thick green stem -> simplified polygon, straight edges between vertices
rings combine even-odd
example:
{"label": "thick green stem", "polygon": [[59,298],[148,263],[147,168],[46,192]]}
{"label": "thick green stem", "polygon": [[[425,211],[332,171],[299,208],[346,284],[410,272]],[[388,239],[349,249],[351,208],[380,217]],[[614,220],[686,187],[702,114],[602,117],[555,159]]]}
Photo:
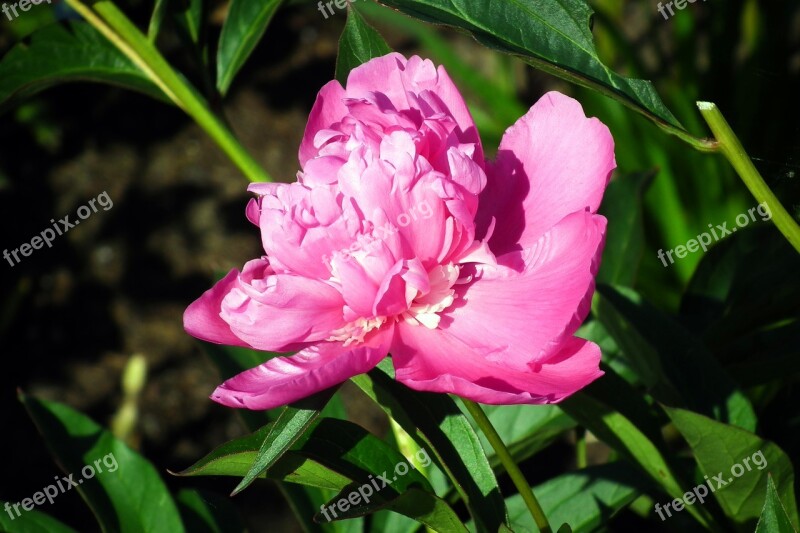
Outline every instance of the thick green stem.
{"label": "thick green stem", "polygon": [[475,402],[462,398],[464,404],[471,415],[488,440],[526,504],[541,533],[552,533],[552,530],[544,512],[528,483],[497,432],[480,406]]}
{"label": "thick green stem", "polygon": [[251,182],[273,181],[263,168],[257,163],[236,138],[214,114],[204,100],[191,85],[186,82],[169,64],[154,45],[110,0],[101,0],[92,4],[93,9],[88,7],[80,0],[66,0],[67,3],[141,69],[163,91],[166,96],[195,120],[221,148]]}
{"label": "thick green stem", "polygon": [[800,227],[780,202],[764,180],[747,154],[741,143],[716,105],[710,102],[697,102],[698,108],[715,136],[722,152],[734,168],[757,201],[766,204],[772,216],[772,220],[775,225],[798,252],[800,252]]}

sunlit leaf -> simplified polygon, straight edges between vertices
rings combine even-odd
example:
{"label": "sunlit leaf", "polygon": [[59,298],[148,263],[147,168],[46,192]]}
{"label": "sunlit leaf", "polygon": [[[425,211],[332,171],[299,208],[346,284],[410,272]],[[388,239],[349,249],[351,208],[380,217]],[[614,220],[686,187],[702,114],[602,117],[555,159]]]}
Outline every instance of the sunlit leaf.
{"label": "sunlit leaf", "polygon": [[232,0],[220,38],[217,57],[217,87],[222,94],[227,93],[235,76],[244,64],[263,36],[271,20],[281,4],[283,0]]}
{"label": "sunlit leaf", "polygon": [[[40,400],[20,394],[20,398],[44,438],[49,449],[67,474],[72,474],[79,485],[75,488],[92,510],[105,531],[135,532],[162,529],[178,533],[184,530],[177,508],[169,492],[153,465],[86,416],[62,404]],[[91,464],[95,472],[90,478],[84,470]]]}
{"label": "sunlit leaf", "polygon": [[0,63],[0,114],[21,101],[46,89],[66,82],[87,81],[107,83],[138,91],[159,99],[166,100],[166,96],[151,82],[143,72],[92,27],[85,22],[74,21],[61,25],[51,25],[36,31],[31,37],[29,42],[19,43],[3,57]]}

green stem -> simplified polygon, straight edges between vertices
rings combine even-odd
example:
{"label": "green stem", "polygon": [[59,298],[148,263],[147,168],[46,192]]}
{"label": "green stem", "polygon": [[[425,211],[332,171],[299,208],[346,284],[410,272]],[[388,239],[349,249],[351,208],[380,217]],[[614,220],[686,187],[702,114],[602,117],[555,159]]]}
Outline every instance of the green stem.
{"label": "green stem", "polygon": [[587,454],[586,429],[582,427],[576,428],[576,465],[579,470],[587,467]]}
{"label": "green stem", "polygon": [[461,398],[464,404],[471,415],[488,440],[526,504],[541,533],[551,533],[552,530],[544,512],[528,483],[497,432],[480,406],[473,401]]}
{"label": "green stem", "polygon": [[251,156],[231,132],[214,114],[204,100],[191,85],[186,82],[169,64],[154,45],[110,0],[101,0],[92,4],[94,11],[78,0],[65,0],[68,4],[142,70],[164,93],[168,98],[189,115],[201,126],[251,182],[272,181],[271,177]]}
{"label": "green stem", "polygon": [[796,250],[800,253],[800,227],[783,206],[764,180],[747,154],[741,143],[716,105],[710,102],[697,102],[698,108],[718,141],[721,151],[734,168],[757,201],[766,204],[772,216],[772,221]]}

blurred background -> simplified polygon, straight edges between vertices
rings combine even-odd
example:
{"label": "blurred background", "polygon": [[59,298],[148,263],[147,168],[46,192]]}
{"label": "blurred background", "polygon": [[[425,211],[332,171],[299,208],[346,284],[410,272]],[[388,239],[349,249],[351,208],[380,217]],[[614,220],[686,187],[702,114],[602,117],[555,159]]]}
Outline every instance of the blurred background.
{"label": "blurred background", "polygon": [[[54,88],[0,115],[0,248],[12,250],[64,217],[105,191],[114,203],[13,267],[3,260],[0,278],[0,425],[4,435],[0,465],[0,500],[19,501],[45,486],[59,472],[15,395],[18,387],[31,394],[66,403],[108,425],[122,404],[121,374],[133,354],[143,354],[150,371],[138,401],[138,416],[131,442],[162,471],[183,469],[217,445],[245,432],[235,414],[207,399],[220,379],[198,344],[182,328],[182,311],[219,275],[261,254],[258,232],[244,217],[247,181],[216,146],[182,111],[142,95],[103,85],[77,83]],[[653,1],[595,0],[594,35],[604,62],[625,75],[653,80],[669,108],[695,135],[707,135],[693,102],[706,99],[718,103],[771,187],[796,218],[800,209],[800,1],[713,0],[694,3],[665,21]],[[469,102],[489,156],[495,151],[503,132],[545,92],[554,89],[571,94],[612,129],[617,145],[617,180],[634,180],[642,192],[645,243],[634,287],[659,308],[675,313],[703,254],[695,253],[665,269],[656,251],[675,248],[716,224],[729,223],[756,203],[722,158],[699,153],[613,101],[531,69],[518,60],[489,51],[464,34],[419,23],[377,5],[359,0],[362,13],[400,53],[423,55],[445,65]],[[314,2],[296,1],[281,9],[222,106],[234,131],[260,163],[279,180],[292,181],[298,168],[296,152],[318,88],[333,78],[338,40],[346,17],[343,10],[325,19]],[[300,531],[274,485],[265,482],[235,498],[251,531]],[[74,16],[60,3],[40,5],[13,22],[0,15],[0,56],[40,26]],[[202,58],[187,55],[176,37],[181,28],[166,25],[158,43],[170,62],[200,87]],[[797,414],[786,418],[778,408],[762,421],[763,433],[796,458],[800,449]],[[84,531],[97,527],[74,491],[44,510]],[[533,484],[571,466],[568,442],[558,442],[542,451],[537,470],[529,473]],[[782,241],[780,234],[768,224],[754,224],[738,242],[755,259]],[[381,416],[345,388],[349,418],[380,434],[386,433]],[[170,487],[199,486],[225,493],[235,486],[234,480],[178,479],[164,474]],[[226,1],[209,2],[207,44],[216,42],[226,11]],[[153,2],[129,0],[118,5],[142,27],[146,27]],[[613,531],[641,531],[640,518],[627,509],[611,523]],[[775,401],[796,405],[798,393],[789,391]],[[765,282],[798,284],[797,273]],[[606,452],[597,444],[590,452],[601,456]]]}

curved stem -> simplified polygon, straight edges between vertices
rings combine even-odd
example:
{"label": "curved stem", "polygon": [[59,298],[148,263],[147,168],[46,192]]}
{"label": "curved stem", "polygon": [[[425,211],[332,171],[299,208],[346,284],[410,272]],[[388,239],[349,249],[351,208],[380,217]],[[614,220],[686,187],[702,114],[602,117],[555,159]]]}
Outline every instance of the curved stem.
{"label": "curved stem", "polygon": [[102,34],[147,75],[153,83],[159,87],[170,100],[194,119],[210,136],[249,180],[255,182],[272,180],[268,173],[257,163],[220,119],[211,111],[208,105],[192,86],[170,66],[158,50],[138,28],[109,0],[100,0],[92,4],[93,9],[88,7],[80,0],[66,0],[84,19]]}
{"label": "curved stem", "polygon": [[718,141],[721,151],[734,168],[757,201],[766,204],[775,225],[798,252],[800,252],[800,227],[780,202],[764,180],[747,154],[741,143],[716,105],[710,102],[697,102],[698,108]]}
{"label": "curved stem", "polygon": [[552,533],[552,530],[544,512],[528,483],[497,432],[480,406],[473,401],[462,398],[464,404],[471,415],[488,440],[526,504],[541,533]]}

